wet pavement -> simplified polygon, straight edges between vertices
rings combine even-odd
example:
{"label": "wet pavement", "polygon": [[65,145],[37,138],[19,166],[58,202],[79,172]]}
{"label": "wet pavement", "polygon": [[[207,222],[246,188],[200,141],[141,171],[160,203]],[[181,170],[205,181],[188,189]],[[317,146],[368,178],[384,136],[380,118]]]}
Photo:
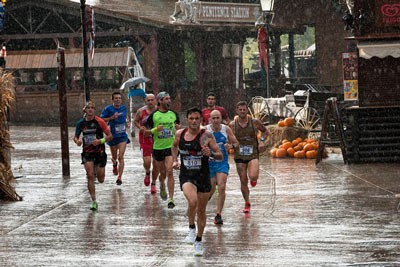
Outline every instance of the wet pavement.
{"label": "wet pavement", "polygon": [[[223,212],[224,226],[213,225],[217,201],[215,194],[207,207],[207,225],[203,237],[204,257],[193,257],[193,246],[182,243],[189,229],[186,216],[186,202],[178,186],[178,173],[176,173],[175,202],[177,206],[172,210],[167,209],[167,203],[157,195],[150,195],[150,188],[143,185],[144,172],[139,149],[135,139],[127,150],[122,186],[116,186],[110,160],[106,168],[106,179],[104,184],[96,184],[99,212],[89,211],[90,199],[86,186],[85,172],[80,162],[80,149],[70,140],[71,178],[66,180],[62,179],[60,131],[57,127],[20,127],[12,126],[11,139],[15,149],[12,153],[12,168],[17,179],[16,190],[25,200],[20,202],[0,202],[0,266],[247,266],[400,266],[400,214],[397,209],[399,203],[400,183],[399,178],[400,164],[344,165],[340,154],[333,154],[316,167],[313,160],[295,159],[278,159],[262,156],[259,184],[251,190],[252,211],[248,217],[242,213],[243,204],[239,181],[233,161],[227,185],[227,197]],[[75,129],[69,127],[71,139]]]}

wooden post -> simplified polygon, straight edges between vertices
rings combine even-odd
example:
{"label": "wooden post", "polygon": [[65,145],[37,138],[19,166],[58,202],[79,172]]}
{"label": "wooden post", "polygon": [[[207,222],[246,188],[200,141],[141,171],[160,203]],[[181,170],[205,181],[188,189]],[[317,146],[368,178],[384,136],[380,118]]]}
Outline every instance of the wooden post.
{"label": "wooden post", "polygon": [[82,34],[82,44],[83,48],[84,68],[84,85],[85,97],[86,103],[88,103],[90,99],[89,81],[88,66],[88,49],[87,36],[87,32],[85,6],[85,0],[81,0],[81,14]]}
{"label": "wooden post", "polygon": [[203,43],[200,37],[195,42],[194,44],[196,57],[196,62],[197,82],[197,95],[199,100],[200,98],[200,103],[201,109],[203,106],[204,97],[203,94],[203,67]]}
{"label": "wooden post", "polygon": [[160,91],[159,80],[159,70],[158,51],[158,43],[157,36],[153,34],[150,38],[150,50],[151,58],[152,80],[151,78],[153,94],[157,95]]}
{"label": "wooden post", "polygon": [[293,33],[289,33],[288,39],[289,45],[288,51],[289,57],[289,78],[294,78],[295,76],[295,65],[294,50],[295,52],[294,43],[294,37]]}
{"label": "wooden post", "polygon": [[66,87],[65,78],[66,80],[65,69],[65,49],[59,47],[57,50],[58,74],[58,84],[59,98],[60,122],[61,140],[62,162],[62,172],[64,178],[70,178],[70,168],[69,153],[68,130],[67,102]]}

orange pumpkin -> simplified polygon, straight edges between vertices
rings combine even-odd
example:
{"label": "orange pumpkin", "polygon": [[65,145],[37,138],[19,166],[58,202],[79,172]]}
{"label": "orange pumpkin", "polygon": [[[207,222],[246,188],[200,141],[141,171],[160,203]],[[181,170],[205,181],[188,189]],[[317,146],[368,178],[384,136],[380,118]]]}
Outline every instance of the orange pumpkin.
{"label": "orange pumpkin", "polygon": [[306,144],[303,148],[303,151],[307,152],[306,151],[314,150],[315,149],[313,145],[309,143],[310,144]]}
{"label": "orange pumpkin", "polygon": [[305,156],[305,152],[303,151],[298,151],[294,153],[294,157],[297,158],[304,158]]}
{"label": "orange pumpkin", "polygon": [[295,150],[293,149],[295,148],[290,147],[287,149],[287,153],[290,157],[294,157]]}
{"label": "orange pumpkin", "polygon": [[302,150],[302,147],[299,145],[295,146],[294,149],[295,151],[299,151]]}
{"label": "orange pumpkin", "polygon": [[306,143],[307,142],[308,143],[312,143],[317,141],[313,138],[310,139],[307,139]]}
{"label": "orange pumpkin", "polygon": [[270,154],[272,157],[276,157],[277,148],[274,148],[270,150]]}
{"label": "orange pumpkin", "polygon": [[299,142],[299,143],[304,141],[303,140],[301,137],[299,137],[295,139]]}
{"label": "orange pumpkin", "polygon": [[282,144],[287,143],[285,142],[290,142],[286,139],[284,139],[283,141],[282,139]]}
{"label": "orange pumpkin", "polygon": [[295,122],[293,118],[289,117],[285,119],[284,122],[286,127],[293,127]]}
{"label": "orange pumpkin", "polygon": [[300,143],[299,141],[295,139],[295,140],[292,141],[292,145],[295,147],[296,146]]}
{"label": "orange pumpkin", "polygon": [[276,153],[276,157],[281,158],[282,158],[286,157],[287,153],[286,149],[280,148],[278,149],[277,149]]}
{"label": "orange pumpkin", "polygon": [[278,127],[285,127],[285,125],[284,121],[279,121],[278,123]]}
{"label": "orange pumpkin", "polygon": [[284,143],[280,146],[286,150],[291,147],[292,147],[292,143],[290,142],[286,142]]}
{"label": "orange pumpkin", "polygon": [[316,154],[317,154],[315,150],[310,150],[306,152],[306,157],[309,159],[314,159],[316,158]]}

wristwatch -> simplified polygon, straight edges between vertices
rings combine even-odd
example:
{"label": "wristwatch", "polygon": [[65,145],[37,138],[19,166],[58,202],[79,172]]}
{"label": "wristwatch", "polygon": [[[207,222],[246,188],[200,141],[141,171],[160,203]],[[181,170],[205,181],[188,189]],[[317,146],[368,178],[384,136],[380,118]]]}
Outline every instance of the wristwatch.
{"label": "wristwatch", "polygon": [[261,136],[260,141],[264,142],[266,140],[262,137]]}

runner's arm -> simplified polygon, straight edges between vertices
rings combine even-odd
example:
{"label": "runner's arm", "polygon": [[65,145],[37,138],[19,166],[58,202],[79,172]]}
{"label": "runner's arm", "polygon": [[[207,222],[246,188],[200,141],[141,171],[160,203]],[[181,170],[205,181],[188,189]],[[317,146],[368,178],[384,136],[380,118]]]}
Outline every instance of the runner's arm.
{"label": "runner's arm", "polygon": [[175,135],[175,137],[171,148],[173,163],[173,168],[175,169],[179,169],[178,155],[179,147],[179,142],[182,131],[183,133],[183,128],[182,130],[178,130]]}
{"label": "runner's arm", "polygon": [[228,140],[232,147],[230,148],[234,149],[238,147],[239,145],[239,143],[237,139],[233,133],[232,129],[228,126],[226,126],[226,129]]}
{"label": "runner's arm", "polygon": [[134,125],[138,128],[140,129],[141,128],[140,124],[140,120],[142,111],[140,108],[136,113],[134,120]]}
{"label": "runner's arm", "polygon": [[[223,160],[223,155],[219,148],[218,144],[216,142],[215,138],[213,134],[207,131],[205,131],[201,138],[202,154],[206,156],[210,156],[217,160]],[[213,152],[211,153],[210,147],[211,148]]]}
{"label": "runner's arm", "polygon": [[261,132],[261,136],[264,140],[269,136],[269,132],[267,128],[265,127],[261,121],[257,119],[253,119],[257,129]]}

